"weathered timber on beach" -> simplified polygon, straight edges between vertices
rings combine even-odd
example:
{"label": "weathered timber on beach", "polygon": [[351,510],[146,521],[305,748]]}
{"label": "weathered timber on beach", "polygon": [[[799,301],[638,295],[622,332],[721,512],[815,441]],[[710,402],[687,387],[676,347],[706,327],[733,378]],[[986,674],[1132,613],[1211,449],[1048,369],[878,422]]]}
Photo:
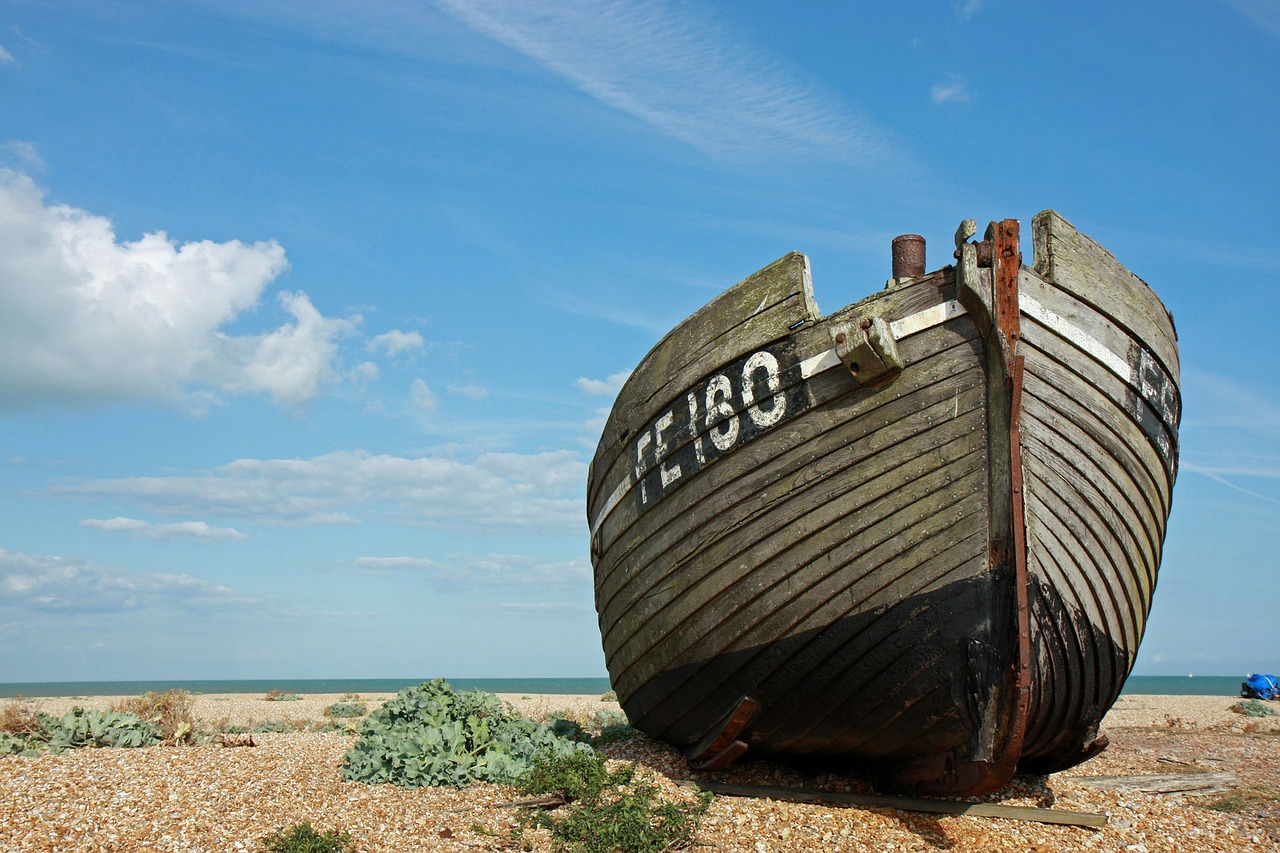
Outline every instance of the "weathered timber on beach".
{"label": "weathered timber on beach", "polygon": [[1207,773],[1153,774],[1122,776],[1081,777],[1074,780],[1077,784],[1107,790],[1130,790],[1176,796],[1200,796],[1227,793],[1238,788],[1240,783],[1236,775],[1230,772],[1205,772]]}
{"label": "weathered timber on beach", "polygon": [[835,792],[816,789],[805,789],[758,785],[750,785],[698,782],[697,787],[718,795],[775,799],[794,802],[816,803],[867,808],[882,808],[938,814],[1001,818],[1070,826],[1101,827],[1108,823],[1107,816],[1103,814],[1046,808],[897,796]]}
{"label": "weathered timber on beach", "polygon": [[994,222],[976,244],[971,220],[957,233],[957,264],[925,275],[919,238],[904,242],[907,257],[885,289],[824,318],[815,304],[807,259],[793,252],[722,294],[663,338],[632,373],[609,416],[588,477],[588,512],[600,623],[610,677],[632,724],[685,750],[694,766],[717,769],[746,753],[867,765],[886,786],[922,792],[977,793],[1000,787],[1018,768],[1047,773],[1084,760],[1106,746],[1096,729],[1132,666],[1151,603],[1176,471],[1179,369],[1172,320],[1147,285],[1050,210],[1034,219],[1035,265],[1023,266],[1017,221]]}

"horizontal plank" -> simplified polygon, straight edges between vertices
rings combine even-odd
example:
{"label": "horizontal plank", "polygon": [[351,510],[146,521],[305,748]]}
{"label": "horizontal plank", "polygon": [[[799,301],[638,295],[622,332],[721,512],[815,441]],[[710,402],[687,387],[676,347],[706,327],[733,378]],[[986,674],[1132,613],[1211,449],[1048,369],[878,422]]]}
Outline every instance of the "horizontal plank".
{"label": "horizontal plank", "polygon": [[995,803],[980,803],[901,796],[858,794],[811,789],[731,784],[701,781],[695,783],[697,787],[718,795],[763,798],[805,803],[841,805],[941,814],[1012,819],[1050,824],[1092,827],[1101,827],[1107,824],[1107,816],[1103,814],[1032,807],[1012,806]]}
{"label": "horizontal plank", "polygon": [[1207,773],[1153,774],[1118,776],[1079,777],[1072,780],[1083,786],[1105,790],[1126,790],[1182,796],[1198,796],[1227,792],[1239,787],[1239,780],[1233,772],[1205,772]]}

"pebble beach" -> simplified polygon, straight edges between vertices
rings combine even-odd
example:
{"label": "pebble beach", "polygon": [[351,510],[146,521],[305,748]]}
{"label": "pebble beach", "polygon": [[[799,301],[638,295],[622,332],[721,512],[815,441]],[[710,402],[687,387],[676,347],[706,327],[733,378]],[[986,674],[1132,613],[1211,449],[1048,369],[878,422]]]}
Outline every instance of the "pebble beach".
{"label": "pebble beach", "polygon": [[[1099,757],[1069,771],[1045,777],[1020,777],[984,802],[1105,815],[1106,826],[1095,828],[1013,819],[794,802],[764,797],[717,796],[699,830],[694,849],[756,853],[767,851],[1124,851],[1130,853],[1280,849],[1280,717],[1247,717],[1233,711],[1234,697],[1123,695],[1102,724],[1113,745]],[[300,730],[252,735],[253,746],[206,745],[74,750],[57,755],[0,757],[0,851],[255,851],[272,831],[301,823],[350,833],[358,851],[521,850],[510,838],[518,792],[503,786],[410,789],[343,781],[338,770],[354,735]],[[717,782],[858,793],[871,790],[861,778],[834,773],[804,774],[774,762],[745,760],[717,774],[691,774],[677,751],[651,738],[639,736],[605,746],[609,758],[636,762],[673,798],[688,797],[688,782]],[[270,701],[259,694],[194,695],[194,713],[203,728],[281,723],[294,730],[328,721],[323,712],[343,695],[306,695],[290,701]],[[588,721],[619,706],[598,696],[500,694],[519,712],[535,718],[557,715]],[[1099,777],[1131,777],[1158,774],[1192,778],[1198,774],[1232,774],[1229,791],[1203,795],[1093,786]],[[126,696],[0,700],[0,712],[11,703],[57,715],[75,707],[108,709]],[[555,849],[550,837],[527,836],[535,852]],[[392,694],[366,694],[359,699],[372,711]]]}

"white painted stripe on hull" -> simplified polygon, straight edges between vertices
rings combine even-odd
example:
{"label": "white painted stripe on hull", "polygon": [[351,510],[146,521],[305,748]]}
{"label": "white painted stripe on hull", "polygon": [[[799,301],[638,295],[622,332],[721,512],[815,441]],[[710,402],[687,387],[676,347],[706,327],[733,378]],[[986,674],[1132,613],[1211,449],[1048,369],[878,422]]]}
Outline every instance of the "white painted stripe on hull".
{"label": "white painted stripe on hull", "polygon": [[936,326],[968,312],[957,300],[949,300],[898,320],[890,322],[890,330],[895,340],[900,340],[906,337]]}
{"label": "white painted stripe on hull", "polygon": [[1127,384],[1136,387],[1137,384],[1133,369],[1127,361],[1061,315],[1040,303],[1029,295],[1021,294],[1019,304],[1022,312],[1068,341],[1101,363]]}
{"label": "white painted stripe on hull", "polygon": [[801,363],[801,374],[804,379],[808,379],[817,374],[840,365],[840,361],[834,348],[805,359]]}
{"label": "white painted stripe on hull", "polygon": [[600,527],[614,509],[619,504],[634,485],[633,475],[628,471],[619,484],[611,494],[607,500],[591,529],[591,534],[594,538]]}

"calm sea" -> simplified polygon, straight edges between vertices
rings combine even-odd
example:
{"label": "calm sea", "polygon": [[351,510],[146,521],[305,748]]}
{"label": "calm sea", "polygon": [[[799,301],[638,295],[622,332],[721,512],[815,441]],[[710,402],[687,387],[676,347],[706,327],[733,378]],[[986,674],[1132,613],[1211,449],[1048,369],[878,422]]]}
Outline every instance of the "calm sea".
{"label": "calm sea", "polygon": [[[415,686],[428,679],[403,678],[399,679],[329,679],[209,680],[101,681],[12,683],[0,683],[0,698],[10,698],[19,695],[30,697],[127,696],[177,689],[206,694],[264,694],[273,689],[299,694],[395,693],[406,687]],[[449,682],[456,690],[482,690],[495,693],[541,694],[601,694],[611,689],[609,678],[527,678],[486,679],[450,678]]]}
{"label": "calm sea", "polygon": [[[406,687],[415,686],[428,679],[401,679],[209,680],[40,682],[0,684],[0,698],[9,698],[19,695],[31,697],[76,696],[128,696],[179,688],[193,693],[218,694],[227,693],[264,694],[273,689],[296,694],[393,693]],[[477,679],[448,679],[455,689],[524,694],[573,694],[598,695],[611,690],[608,678],[583,678]],[[1128,694],[1195,695],[1238,696],[1243,676],[1135,676],[1130,677],[1122,692]]]}

